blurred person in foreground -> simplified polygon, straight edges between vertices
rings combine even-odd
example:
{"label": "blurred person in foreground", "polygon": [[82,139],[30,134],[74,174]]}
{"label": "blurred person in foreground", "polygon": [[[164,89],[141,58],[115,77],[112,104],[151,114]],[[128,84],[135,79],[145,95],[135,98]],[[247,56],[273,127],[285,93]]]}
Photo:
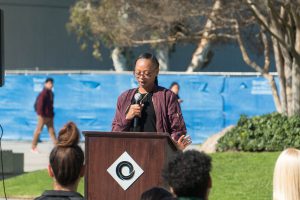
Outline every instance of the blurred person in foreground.
{"label": "blurred person in foreground", "polygon": [[54,190],[46,190],[41,196],[36,198],[35,200],[82,200],[84,199],[82,195],[76,192],[81,177],[83,177],[85,168],[84,163],[84,154],[81,148],[78,144],[79,143],[80,133],[77,127],[73,122],[68,122],[60,131],[58,137],[58,141],[55,147],[51,151],[49,160],[48,171],[49,176],[53,178],[54,186]]}
{"label": "blurred person in foreground", "polygon": [[209,192],[212,186],[212,182],[210,174],[211,168],[211,160],[210,156],[206,155],[205,153],[194,150],[190,150],[183,152],[179,152],[166,166],[163,171],[163,177],[170,187],[170,189],[176,196],[178,200],[208,200]]}
{"label": "blurred person in foreground", "polygon": [[276,162],[274,171],[273,180],[273,200],[300,200],[300,151],[296,149],[292,148],[287,148],[289,149],[284,150],[279,156]]}
{"label": "blurred person in foreground", "polygon": [[177,97],[179,103],[182,103],[183,101],[184,100],[180,99],[179,94],[180,87],[178,83],[176,82],[172,82],[169,88],[174,94],[175,92],[175,94]]}
{"label": "blurred person in foreground", "polygon": [[42,90],[38,96],[34,105],[34,108],[37,114],[38,122],[33,136],[32,145],[31,151],[34,153],[39,153],[37,146],[37,145],[41,131],[42,132],[44,125],[46,125],[48,129],[49,134],[54,144],[56,143],[56,139],[53,122],[54,122],[54,110],[53,106],[54,102],[54,95],[52,91],[53,85],[54,80],[51,78],[47,78],[45,81],[43,90]]}
{"label": "blurred person in foreground", "polygon": [[142,193],[140,200],[164,200],[171,199],[173,197],[172,193],[171,193],[163,188],[159,187],[154,187]]}
{"label": "blurred person in foreground", "polygon": [[144,53],[136,59],[134,71],[134,75],[138,83],[138,88],[130,89],[122,93],[118,98],[115,116],[112,125],[112,131],[123,132],[123,131],[144,132],[164,132],[169,133],[179,149],[184,149],[191,143],[191,139],[185,136],[187,132],[185,124],[180,107],[175,94],[166,88],[159,86],[157,77],[159,72],[159,64],[157,58],[153,55],[149,53]]}

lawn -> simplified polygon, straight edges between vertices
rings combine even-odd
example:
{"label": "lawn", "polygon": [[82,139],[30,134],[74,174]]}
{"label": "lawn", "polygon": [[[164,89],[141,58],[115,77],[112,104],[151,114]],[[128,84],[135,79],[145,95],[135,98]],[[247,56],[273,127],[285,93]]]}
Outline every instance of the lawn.
{"label": "lawn", "polygon": [[[275,152],[269,153],[265,152],[261,153],[249,153],[233,152],[231,153],[219,153],[211,154],[213,161],[213,172],[212,170],[213,187],[210,193],[210,200],[268,200],[272,198],[272,177],[274,165],[279,153]],[[10,197],[34,197],[40,195],[43,190],[52,188],[52,181],[48,176],[46,170],[42,170],[7,179],[5,181],[7,195]],[[83,181],[81,181],[79,188],[79,192],[83,193]],[[0,196],[3,196],[3,188],[1,183],[0,188]]]}
{"label": "lawn", "polygon": [[272,199],[272,181],[273,171],[276,160],[279,155],[279,152],[265,152],[261,153],[218,153],[212,155],[213,161],[213,169],[212,173],[213,185],[210,196],[210,200],[268,200]]}

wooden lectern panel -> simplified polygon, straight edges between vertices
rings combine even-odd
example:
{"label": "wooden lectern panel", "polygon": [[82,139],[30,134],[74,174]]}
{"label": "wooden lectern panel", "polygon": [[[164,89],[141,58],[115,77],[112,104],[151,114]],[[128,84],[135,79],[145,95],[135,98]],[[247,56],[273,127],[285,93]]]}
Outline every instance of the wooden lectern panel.
{"label": "wooden lectern panel", "polygon": [[[86,166],[87,164],[85,182],[85,195],[88,200],[130,200],[139,199],[142,192],[154,186],[164,186],[164,185],[161,175],[162,169],[169,159],[172,154],[177,151],[177,149],[168,135],[164,133],[160,134],[156,133],[119,133],[88,132],[84,132],[85,136],[85,146]],[[144,173],[125,191],[112,177],[107,171],[107,170],[125,151],[132,157],[139,166],[143,169]]]}

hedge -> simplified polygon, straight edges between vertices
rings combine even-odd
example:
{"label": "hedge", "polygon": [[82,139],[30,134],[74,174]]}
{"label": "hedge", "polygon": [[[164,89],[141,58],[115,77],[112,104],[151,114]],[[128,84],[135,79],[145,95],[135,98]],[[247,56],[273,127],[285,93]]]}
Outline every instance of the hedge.
{"label": "hedge", "polygon": [[300,116],[296,116],[288,117],[284,115],[277,113],[273,113],[264,115],[260,116],[257,116],[250,118],[244,115],[241,116],[235,128],[228,132],[222,137],[218,140],[217,151],[226,151],[230,150],[237,151],[280,151],[288,147],[300,148]]}

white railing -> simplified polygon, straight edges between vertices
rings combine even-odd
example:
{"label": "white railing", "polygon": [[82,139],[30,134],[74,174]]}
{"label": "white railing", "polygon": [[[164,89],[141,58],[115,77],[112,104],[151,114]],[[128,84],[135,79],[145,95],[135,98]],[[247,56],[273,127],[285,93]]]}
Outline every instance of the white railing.
{"label": "white railing", "polygon": [[[91,70],[5,70],[5,74],[56,74],[132,74],[132,71],[117,72],[113,71],[109,71]],[[203,75],[222,76],[261,76],[261,74],[257,72],[194,72],[174,71],[161,71],[160,74],[170,74],[191,75]],[[277,72],[272,72],[269,74],[276,76],[277,76]]]}

